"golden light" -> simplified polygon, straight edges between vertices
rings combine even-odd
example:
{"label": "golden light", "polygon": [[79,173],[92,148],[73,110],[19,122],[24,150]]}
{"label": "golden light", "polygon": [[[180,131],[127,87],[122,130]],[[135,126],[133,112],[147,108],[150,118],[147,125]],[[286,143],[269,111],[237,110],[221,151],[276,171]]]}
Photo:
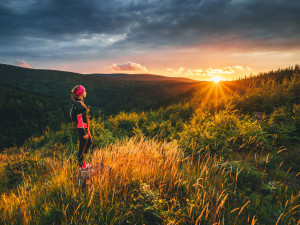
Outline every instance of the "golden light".
{"label": "golden light", "polygon": [[210,81],[212,82],[203,83],[201,87],[199,90],[198,96],[200,96],[199,100],[200,106],[200,108],[204,107],[208,104],[213,104],[217,109],[219,100],[223,98],[228,95],[232,94],[234,91],[230,88],[232,88],[232,85],[226,86],[229,84],[225,82],[218,82],[225,80],[225,79],[219,76],[213,76]]}
{"label": "golden light", "polygon": [[222,78],[218,76],[216,76],[212,78],[212,81],[216,83],[218,83]]}

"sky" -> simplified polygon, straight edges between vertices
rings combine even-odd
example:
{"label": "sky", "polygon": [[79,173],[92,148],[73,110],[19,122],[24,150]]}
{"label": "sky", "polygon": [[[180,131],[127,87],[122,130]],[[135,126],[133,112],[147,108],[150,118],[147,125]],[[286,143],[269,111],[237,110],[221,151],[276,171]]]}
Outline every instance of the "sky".
{"label": "sky", "polygon": [[294,0],[116,0],[103,1],[94,0],[0,0],[0,63],[8,64],[37,69],[50,69],[84,73],[146,73],[170,76],[186,77],[198,80],[209,80],[216,76],[229,80],[296,65],[300,63],[300,0]]}

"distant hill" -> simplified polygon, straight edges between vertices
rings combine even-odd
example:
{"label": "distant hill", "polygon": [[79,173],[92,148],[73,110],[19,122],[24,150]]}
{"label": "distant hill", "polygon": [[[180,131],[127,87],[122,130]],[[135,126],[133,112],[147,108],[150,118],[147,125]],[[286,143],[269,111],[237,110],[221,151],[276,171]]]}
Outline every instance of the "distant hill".
{"label": "distant hill", "polygon": [[[97,107],[104,113],[110,114],[118,112],[122,110],[129,111],[135,109],[141,109],[141,110],[168,105],[180,100],[184,98],[188,98],[191,94],[191,88],[198,86],[202,82],[197,82],[190,80],[192,82],[186,82],[190,79],[174,78],[152,75],[112,75],[116,78],[109,78],[110,75],[87,75],[76,73],[62,71],[35,69],[29,69],[10,65],[0,64],[0,80],[14,86],[31,92],[58,98],[64,101],[70,101],[70,90],[76,85],[81,84],[86,87],[87,93],[86,104]],[[132,77],[136,79],[128,79]]]}
{"label": "distant hill", "polygon": [[0,117],[2,118],[0,121],[0,153],[3,148],[11,146],[12,144],[21,145],[28,138],[35,134],[38,135],[47,127],[55,130],[59,129],[62,123],[66,123],[70,120],[68,115],[69,107],[64,102],[59,99],[35,94],[29,91],[25,91],[19,88],[16,88],[10,85],[0,82]]}
{"label": "distant hill", "polygon": [[156,81],[160,80],[175,81],[186,82],[190,83],[195,82],[200,82],[192,79],[181,77],[168,77],[159,75],[147,74],[124,74],[120,73],[110,74],[104,74],[94,73],[92,74],[86,74],[89,75],[93,75],[102,77],[107,78],[122,80],[130,80],[149,81]]}

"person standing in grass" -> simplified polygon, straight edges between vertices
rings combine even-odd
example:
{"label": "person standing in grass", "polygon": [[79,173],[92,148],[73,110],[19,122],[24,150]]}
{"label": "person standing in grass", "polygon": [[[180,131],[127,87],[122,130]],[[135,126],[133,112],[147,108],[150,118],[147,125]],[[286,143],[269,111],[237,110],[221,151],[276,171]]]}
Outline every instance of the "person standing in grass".
{"label": "person standing in grass", "polygon": [[89,118],[88,116],[89,110],[84,103],[84,99],[87,95],[86,90],[82,85],[77,85],[72,89],[71,94],[71,98],[73,102],[73,116],[77,118],[72,121],[76,121],[77,125],[77,129],[79,137],[80,145],[79,143],[78,158],[78,164],[79,168],[86,168],[90,167],[90,165],[85,163],[84,158],[85,160],[85,156],[88,152],[93,143],[90,131],[89,129],[90,125]]}

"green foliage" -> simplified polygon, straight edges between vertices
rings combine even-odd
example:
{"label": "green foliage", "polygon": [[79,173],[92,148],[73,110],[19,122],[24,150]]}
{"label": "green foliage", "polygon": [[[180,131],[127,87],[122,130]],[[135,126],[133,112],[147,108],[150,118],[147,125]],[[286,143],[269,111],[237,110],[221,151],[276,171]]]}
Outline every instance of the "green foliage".
{"label": "green foliage", "polygon": [[299,138],[298,139],[299,141],[300,133],[300,104],[294,104],[293,107],[292,111],[293,113],[293,118],[292,116],[295,126],[295,136]]}
{"label": "green foliage", "polygon": [[51,131],[49,128],[44,131],[43,135],[37,137],[33,137],[27,140],[24,144],[27,148],[32,149],[36,149],[44,147],[45,148],[52,148],[53,146],[60,145],[67,145],[71,146],[73,144],[77,143],[76,128],[74,124],[70,123],[67,125],[63,125],[61,126],[61,130],[57,131]]}
{"label": "green foliage", "polygon": [[[99,116],[98,118],[92,118],[90,121],[90,127],[91,125],[90,131],[92,135],[93,141],[93,145],[98,147],[102,147],[107,145],[115,141],[116,139],[116,138],[111,130],[105,124],[106,121],[103,120],[103,117]],[[74,138],[77,139],[77,131],[75,136],[74,134]],[[74,126],[73,128],[73,133],[74,131]]]}
{"label": "green foliage", "polygon": [[277,146],[286,146],[290,145],[291,141],[294,137],[293,136],[295,129],[295,124],[293,120],[292,116],[288,109],[285,107],[282,107],[275,109],[273,113],[271,114],[267,120],[263,121],[262,126],[265,131],[273,137],[275,135],[276,139]]}
{"label": "green foliage", "polygon": [[162,224],[164,215],[168,212],[166,212],[167,205],[165,200],[159,198],[159,193],[150,189],[149,185],[146,184],[141,181],[136,181],[131,184],[130,190],[133,190],[129,194],[130,198],[129,203],[130,203],[126,211],[124,220],[126,224]]}
{"label": "green foliage", "polygon": [[242,94],[229,97],[231,104],[238,110],[244,113],[251,113],[255,111],[269,113],[273,112],[275,108],[285,106],[291,108],[295,104],[299,104],[300,80],[300,73],[296,73],[289,78],[284,78],[281,82],[277,82],[273,79],[266,80],[259,84],[254,84],[249,89],[243,90]]}
{"label": "green foliage", "polygon": [[136,112],[130,113],[120,112],[119,114],[115,116],[111,116],[108,121],[109,121],[113,132],[114,132],[116,136],[120,138],[125,137],[131,137],[136,133],[138,129],[142,129],[144,126],[146,121],[146,117],[144,113],[137,114]]}
{"label": "green foliage", "polygon": [[59,129],[61,123],[68,122],[67,113],[62,113],[68,110],[64,102],[53,98],[32,94],[16,88],[0,83],[0,118],[1,116],[0,125],[1,134],[0,141],[0,152],[4,147],[8,147],[13,144],[18,145],[22,145],[26,139],[34,135],[39,135],[48,126],[50,129],[55,130]]}
{"label": "green foliage", "polygon": [[258,150],[263,147],[267,147],[268,143],[265,139],[265,134],[261,127],[258,125],[247,116],[240,116],[235,112],[221,111],[213,115],[205,111],[197,111],[192,119],[190,123],[186,124],[184,130],[179,134],[181,144],[188,154],[193,153],[193,154],[201,151],[205,149],[218,154],[228,154],[234,151],[241,151],[239,150],[247,151]]}
{"label": "green foliage", "polygon": [[183,129],[184,123],[190,119],[194,111],[194,107],[188,104],[177,104],[166,107],[165,109],[161,108],[159,110],[155,111],[137,113],[135,112],[130,113],[122,112],[114,116],[110,116],[105,126],[110,130],[111,130],[115,137],[119,138],[130,137],[138,134],[141,135],[145,135],[151,137],[155,137],[163,139],[171,140],[177,137],[177,133]]}
{"label": "green foliage", "polygon": [[9,188],[15,187],[21,183],[25,178],[29,176],[33,179],[41,176],[47,172],[46,168],[44,164],[40,161],[38,161],[30,159],[23,159],[16,162],[12,162],[6,165],[4,171],[5,176],[6,175],[7,179],[7,183]]}
{"label": "green foliage", "polygon": [[228,172],[229,172],[230,176],[228,176],[232,179],[235,179],[238,191],[241,192],[249,194],[259,189],[263,182],[263,176],[264,176],[262,172],[258,170],[253,166],[244,162],[244,163],[238,161],[234,161],[226,164]]}

